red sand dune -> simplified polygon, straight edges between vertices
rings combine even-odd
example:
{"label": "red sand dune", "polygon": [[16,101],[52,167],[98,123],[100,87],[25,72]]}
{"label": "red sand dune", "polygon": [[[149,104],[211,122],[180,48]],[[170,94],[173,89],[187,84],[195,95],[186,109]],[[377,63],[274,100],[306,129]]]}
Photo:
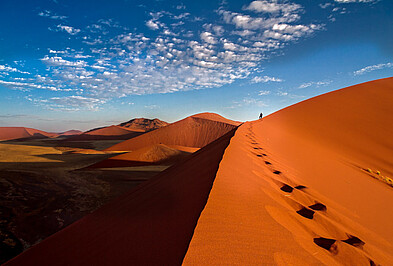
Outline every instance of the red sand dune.
{"label": "red sand dune", "polygon": [[71,137],[66,140],[71,141],[94,140],[103,140],[124,139],[129,139],[140,135],[144,133],[144,131],[142,130],[132,130],[124,127],[113,125],[112,126],[104,127],[87,131],[81,134]]}
{"label": "red sand dune", "polygon": [[179,265],[186,251],[198,218],[205,204],[223,153],[233,134],[234,130],[194,154],[182,164],[176,165],[166,170],[159,175],[113,201],[97,211],[85,217],[62,230],[8,262],[8,265]]}
{"label": "red sand dune", "polygon": [[157,119],[136,118],[131,120],[130,121],[119,124],[119,126],[125,127],[130,129],[133,130],[142,130],[146,132],[149,131],[153,130],[169,125],[169,123],[162,121],[158,119]]}
{"label": "red sand dune", "polygon": [[64,136],[69,136],[82,134],[83,132],[79,130],[70,130],[60,133],[59,134],[59,135]]}
{"label": "red sand dune", "polygon": [[192,117],[205,119],[214,121],[221,122],[237,126],[238,126],[243,122],[235,121],[231,120],[223,117],[215,113],[210,113],[206,112],[204,113],[200,113],[192,116]]}
{"label": "red sand dune", "polygon": [[159,164],[172,164],[183,160],[198,149],[186,147],[177,146],[173,145],[172,147],[162,144],[158,144],[144,147],[140,149],[115,156],[104,160],[88,167],[89,168],[105,168],[122,167],[139,166]]}
{"label": "red sand dune", "polygon": [[382,175],[393,177],[393,77],[358,85],[319,96],[281,110],[259,121],[247,123],[240,127],[226,150],[207,203],[200,217],[183,264],[239,264],[246,265],[275,263],[279,265],[301,265],[323,263],[327,265],[375,265],[390,265],[393,260],[393,229],[391,225],[393,220],[393,188],[371,177],[362,168],[378,169]]}
{"label": "red sand dune", "polygon": [[23,139],[32,138],[48,138],[55,137],[58,135],[54,133],[50,133],[35,129],[23,127],[0,127],[0,141],[9,140]]}
{"label": "red sand dune", "polygon": [[[215,114],[205,114],[210,118],[203,118],[204,114],[200,114],[195,116],[191,116],[162,128],[152,131],[132,139],[127,140],[106,149],[109,151],[133,151],[148,146],[157,144],[176,145],[199,148],[203,147],[236,127],[237,122],[231,121]],[[228,122],[220,122],[224,120]]]}
{"label": "red sand dune", "polygon": [[[393,137],[393,77],[350,87],[316,97],[284,109],[261,120],[242,124],[231,139],[233,131],[197,152],[184,162],[169,168],[156,177],[28,250],[9,262],[9,265],[51,265],[56,264],[89,265],[117,264],[176,265],[182,263],[186,265],[271,265],[390,265],[393,260],[393,230],[391,225],[393,218],[393,187],[379,180],[375,176],[393,177]],[[363,169],[371,168],[372,174]]]}

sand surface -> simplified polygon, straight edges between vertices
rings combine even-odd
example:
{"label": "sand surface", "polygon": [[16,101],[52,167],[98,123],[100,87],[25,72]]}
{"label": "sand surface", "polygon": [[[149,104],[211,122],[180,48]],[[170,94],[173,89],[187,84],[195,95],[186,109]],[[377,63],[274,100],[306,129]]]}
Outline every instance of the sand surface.
{"label": "sand surface", "polygon": [[393,188],[386,183],[370,176],[364,168],[380,171],[380,175],[392,176],[393,138],[393,78],[363,84],[326,94],[289,107],[259,121],[247,123],[240,127],[225,153],[206,206],[200,217],[183,264],[235,264],[250,265],[262,263],[284,265],[324,264],[329,265],[368,265],[373,264],[390,265],[393,260],[393,231],[391,224],[393,217]]}
{"label": "sand surface", "polygon": [[121,167],[140,166],[144,165],[165,164],[172,164],[177,163],[185,159],[190,155],[197,149],[173,145],[170,147],[166,145],[162,144],[153,145],[147,146],[131,152],[127,152],[104,160],[93,165],[89,166],[89,168],[106,168]]}
{"label": "sand surface", "polygon": [[50,133],[43,131],[35,129],[23,127],[0,127],[0,141],[11,140],[21,139],[34,138],[48,138],[55,137],[59,134],[54,133]]}
{"label": "sand surface", "polygon": [[[393,188],[390,180],[393,175],[393,77],[353,86],[316,97],[281,110],[261,120],[245,123],[197,152],[184,162],[169,168],[156,177],[28,250],[11,261],[9,265],[59,264],[86,265],[122,264],[171,265],[289,265],[391,265],[393,260],[393,230],[391,225],[393,218]],[[138,149],[138,145],[159,144],[161,140],[177,140],[177,145],[196,147],[208,141],[210,137],[228,129],[229,124],[198,117],[190,117],[176,123],[114,146],[109,149]],[[200,136],[195,128],[203,128],[209,132]]]}
{"label": "sand surface", "polygon": [[[96,170],[85,171],[80,169],[114,155],[113,154],[93,149],[74,148],[60,146],[65,143],[55,137],[54,139],[35,139],[1,142],[0,149],[0,264],[14,257],[32,245],[37,243],[95,210],[112,199],[156,175],[169,166],[158,165],[153,167],[132,167],[120,169]],[[98,145],[99,141],[94,141],[92,146]]]}
{"label": "sand surface", "polygon": [[[203,147],[235,128],[237,123],[226,119],[218,115],[215,116],[208,114],[209,119],[202,117],[207,114],[199,114],[200,117],[191,116],[162,128],[146,133],[142,135],[125,141],[115,145],[107,149],[109,151],[134,151],[147,146],[159,144],[187,146],[188,147],[199,148]],[[222,122],[223,119],[227,122]]]}
{"label": "sand surface", "polygon": [[89,141],[96,140],[105,140],[122,139],[120,140],[129,139],[138,136],[144,133],[146,131],[139,129],[132,130],[128,128],[115,125],[111,125],[113,126],[104,127],[87,131],[82,133],[82,134],[75,135],[68,138],[67,137],[67,141],[78,141],[91,140]]}
{"label": "sand surface", "polygon": [[102,265],[106,264],[117,265],[179,265],[187,249],[200,213],[204,207],[222,155],[234,132],[234,130],[198,151],[182,164],[175,165],[167,169],[157,176],[124,195],[102,208],[43,241],[9,262],[8,265],[54,265]]}

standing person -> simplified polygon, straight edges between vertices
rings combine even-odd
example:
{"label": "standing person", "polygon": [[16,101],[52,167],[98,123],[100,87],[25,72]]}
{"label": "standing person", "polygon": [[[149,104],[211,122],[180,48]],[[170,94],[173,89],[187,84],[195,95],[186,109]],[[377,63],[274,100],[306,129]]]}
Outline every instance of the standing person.
{"label": "standing person", "polygon": [[260,113],[259,118],[260,119],[262,119],[263,115],[264,114]]}

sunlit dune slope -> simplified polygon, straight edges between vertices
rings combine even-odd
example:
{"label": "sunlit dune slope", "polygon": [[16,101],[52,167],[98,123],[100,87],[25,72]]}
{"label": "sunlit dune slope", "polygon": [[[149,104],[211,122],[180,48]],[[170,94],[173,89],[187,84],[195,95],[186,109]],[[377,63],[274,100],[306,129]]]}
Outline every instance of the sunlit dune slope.
{"label": "sunlit dune slope", "polygon": [[162,144],[153,145],[144,147],[140,149],[122,154],[106,159],[91,166],[88,168],[105,168],[120,167],[137,166],[157,164],[172,164],[187,158],[190,154],[196,150],[195,148],[191,151],[189,147],[184,147],[174,146],[170,147],[166,145]]}
{"label": "sunlit dune slope", "polygon": [[[361,84],[319,96],[281,110],[261,120],[244,124],[237,131],[225,153],[207,203],[200,217],[184,261],[185,264],[234,264],[251,265],[260,263],[284,265],[306,265],[322,263],[326,265],[389,265],[393,260],[393,230],[391,225],[393,218],[393,188],[379,177],[392,177],[393,167],[393,78]],[[363,168],[371,168],[371,174]]]}
{"label": "sunlit dune slope", "polygon": [[50,133],[35,129],[23,127],[0,127],[0,141],[9,140],[19,139],[34,138],[48,138],[57,136],[58,135],[54,133]]}
{"label": "sunlit dune slope", "polygon": [[122,139],[129,139],[140,135],[144,133],[144,131],[142,130],[131,130],[127,128],[119,126],[113,125],[111,126],[105,127],[91,130],[75,136],[73,136],[67,139],[67,140],[71,141],[90,140],[101,140]]}
{"label": "sunlit dune slope", "polygon": [[102,208],[69,226],[57,233],[8,262],[8,265],[128,265],[179,265],[184,257],[199,215],[205,204],[223,153],[233,135],[234,129],[222,137],[194,154],[183,163],[169,168],[157,176],[108,204]]}
{"label": "sunlit dune slope", "polygon": [[205,112],[207,113],[200,113],[192,116],[192,117],[197,118],[201,118],[214,121],[221,122],[237,126],[238,126],[243,122],[235,121],[231,120],[223,117],[222,116],[215,113],[211,113]]}
{"label": "sunlit dune slope", "polygon": [[133,151],[148,146],[157,144],[176,145],[200,148],[210,143],[236,127],[235,122],[231,121],[230,123],[224,122],[220,122],[224,119],[220,116],[216,115],[220,121],[192,116],[179,121],[162,128],[150,132],[132,139],[122,142],[111,147],[105,150],[116,151]]}
{"label": "sunlit dune slope", "polygon": [[69,136],[82,134],[83,132],[79,130],[70,130],[60,133],[59,134],[59,135],[64,136]]}

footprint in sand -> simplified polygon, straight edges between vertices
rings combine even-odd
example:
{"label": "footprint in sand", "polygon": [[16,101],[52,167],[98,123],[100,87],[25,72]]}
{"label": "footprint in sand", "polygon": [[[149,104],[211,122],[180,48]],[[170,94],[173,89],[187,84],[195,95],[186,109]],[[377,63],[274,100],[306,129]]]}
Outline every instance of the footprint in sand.
{"label": "footprint in sand", "polygon": [[333,253],[337,253],[337,246],[335,245],[336,241],[335,239],[332,239],[321,237],[317,238],[315,238],[313,239],[314,243],[320,247],[325,249]]}
{"label": "footprint in sand", "polygon": [[290,193],[292,192],[294,188],[286,184],[284,184],[280,189],[285,192]]}
{"label": "footprint in sand", "polygon": [[345,240],[342,241],[350,245],[357,247],[359,247],[359,248],[364,246],[365,242],[364,242],[357,237],[355,236],[349,235],[349,238]]}
{"label": "footprint in sand", "polygon": [[312,210],[321,211],[326,211],[327,209],[325,205],[321,203],[316,203],[307,207],[311,208]]}
{"label": "footprint in sand", "polygon": [[305,207],[301,208],[300,210],[296,211],[297,213],[305,218],[309,219],[313,219],[315,211],[314,213],[314,211],[309,209]]}
{"label": "footprint in sand", "polygon": [[280,184],[284,184],[280,187],[280,191],[281,190],[285,192],[290,193],[295,189],[300,190],[306,189],[308,187],[301,185],[300,185],[293,187],[287,184],[283,183]]}

